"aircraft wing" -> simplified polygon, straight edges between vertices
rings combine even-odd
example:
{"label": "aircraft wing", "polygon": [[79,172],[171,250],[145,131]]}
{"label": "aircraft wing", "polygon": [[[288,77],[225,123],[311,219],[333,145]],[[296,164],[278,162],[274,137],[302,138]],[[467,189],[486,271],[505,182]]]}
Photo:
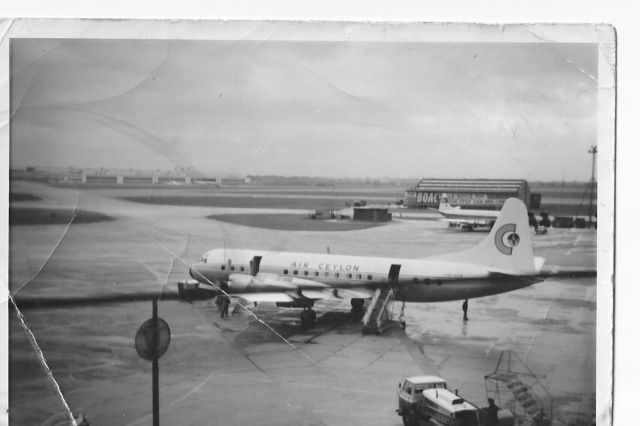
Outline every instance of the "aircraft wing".
{"label": "aircraft wing", "polygon": [[273,292],[285,292],[290,290],[311,289],[321,290],[329,287],[321,282],[308,279],[293,277],[286,277],[281,275],[268,273],[259,273],[255,276],[237,273],[230,275],[228,281],[229,287],[234,293]]}
{"label": "aircraft wing", "polygon": [[473,225],[488,225],[492,222],[495,222],[495,219],[465,219],[443,218],[445,219],[440,219],[447,222],[464,224]]}
{"label": "aircraft wing", "polygon": [[229,278],[229,286],[232,297],[238,297],[251,302],[292,302],[310,299],[314,300],[323,299],[350,299],[354,298],[369,299],[373,297],[375,289],[362,286],[336,287],[316,281],[300,278],[285,277],[277,274],[267,274],[252,276],[245,274],[232,274]]}
{"label": "aircraft wing", "polygon": [[238,298],[243,299],[249,302],[270,302],[274,303],[279,302],[293,302],[295,299],[287,293],[249,293],[231,294],[231,298]]}
{"label": "aircraft wing", "polygon": [[244,293],[234,293],[229,295],[233,298],[238,298],[243,299],[249,302],[270,302],[274,303],[281,302],[286,303],[309,299],[315,300],[324,299],[346,299],[357,298],[368,299],[373,296],[374,291],[366,289],[350,290],[334,290],[329,289],[325,290],[304,290],[284,292],[266,292]]}
{"label": "aircraft wing", "polygon": [[368,299],[372,298],[375,292],[375,289],[368,288],[362,287],[353,287],[355,288],[342,289],[344,288],[334,290],[334,293],[336,293],[338,298],[349,299],[353,298]]}

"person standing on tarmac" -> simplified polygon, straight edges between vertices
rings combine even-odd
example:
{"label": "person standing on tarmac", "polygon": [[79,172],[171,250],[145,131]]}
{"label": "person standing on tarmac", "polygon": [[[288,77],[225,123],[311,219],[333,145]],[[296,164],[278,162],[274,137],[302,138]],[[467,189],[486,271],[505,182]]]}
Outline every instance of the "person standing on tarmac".
{"label": "person standing on tarmac", "polygon": [[494,404],[494,399],[490,398],[488,399],[489,405],[487,411],[487,416],[485,425],[488,426],[498,426],[498,407]]}
{"label": "person standing on tarmac", "polygon": [[463,315],[463,321],[468,321],[467,310],[468,312],[468,299],[465,299],[462,305]]}
{"label": "person standing on tarmac", "polygon": [[223,299],[221,315],[221,318],[227,318],[228,316],[229,307],[230,303],[230,300],[228,296],[224,296]]}

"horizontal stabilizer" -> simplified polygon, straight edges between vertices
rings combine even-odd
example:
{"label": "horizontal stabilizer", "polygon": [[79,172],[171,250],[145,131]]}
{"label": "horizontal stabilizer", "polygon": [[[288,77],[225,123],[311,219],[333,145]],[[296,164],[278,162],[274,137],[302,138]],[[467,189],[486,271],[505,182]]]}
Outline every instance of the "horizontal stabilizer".
{"label": "horizontal stabilizer", "polygon": [[592,277],[597,277],[597,270],[592,268],[575,268],[569,269],[549,267],[541,270],[539,274],[542,277],[547,278],[551,278],[555,277],[560,278],[569,278]]}
{"label": "horizontal stabilizer", "polygon": [[537,275],[515,275],[507,273],[497,272],[490,272],[489,274],[491,278],[495,281],[499,281],[501,280],[509,282],[525,282],[529,284],[537,283],[545,280]]}

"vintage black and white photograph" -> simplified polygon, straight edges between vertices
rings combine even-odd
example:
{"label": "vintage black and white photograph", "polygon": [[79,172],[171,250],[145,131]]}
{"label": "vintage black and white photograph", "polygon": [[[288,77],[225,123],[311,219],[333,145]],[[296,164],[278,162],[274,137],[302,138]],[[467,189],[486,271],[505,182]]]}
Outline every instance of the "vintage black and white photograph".
{"label": "vintage black and white photograph", "polygon": [[605,424],[611,404],[611,335],[615,34],[607,25],[514,25],[211,21],[70,21],[25,20],[11,29],[0,47],[8,50],[9,122],[8,420],[10,425],[300,425],[573,426]]}

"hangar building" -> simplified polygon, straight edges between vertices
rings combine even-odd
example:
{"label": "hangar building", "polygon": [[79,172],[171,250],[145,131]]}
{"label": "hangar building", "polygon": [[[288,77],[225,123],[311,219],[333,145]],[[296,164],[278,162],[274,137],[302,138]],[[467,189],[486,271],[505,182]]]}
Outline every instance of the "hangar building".
{"label": "hangar building", "polygon": [[442,198],[446,198],[452,206],[460,206],[466,209],[500,210],[507,198],[514,197],[519,198],[531,209],[540,208],[540,194],[531,194],[527,181],[522,179],[451,179],[423,178],[416,186],[407,190],[405,196],[408,208],[438,208]]}

